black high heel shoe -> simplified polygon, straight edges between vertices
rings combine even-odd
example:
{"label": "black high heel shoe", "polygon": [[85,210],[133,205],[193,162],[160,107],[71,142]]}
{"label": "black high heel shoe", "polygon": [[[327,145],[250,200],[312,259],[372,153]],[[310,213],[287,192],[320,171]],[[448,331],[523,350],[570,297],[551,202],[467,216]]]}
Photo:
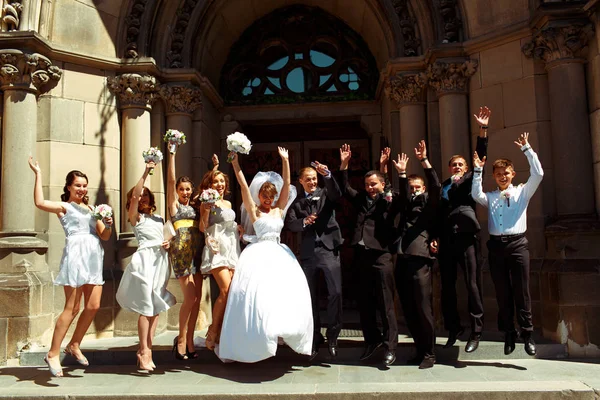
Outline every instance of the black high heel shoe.
{"label": "black high heel shoe", "polygon": [[190,352],[186,349],[186,355],[188,359],[197,359],[199,357],[197,352],[196,351]]}
{"label": "black high heel shoe", "polygon": [[173,346],[172,352],[177,360],[188,360],[187,351],[186,349],[186,354],[182,354],[178,352],[177,346],[178,342],[178,336],[174,337]]}

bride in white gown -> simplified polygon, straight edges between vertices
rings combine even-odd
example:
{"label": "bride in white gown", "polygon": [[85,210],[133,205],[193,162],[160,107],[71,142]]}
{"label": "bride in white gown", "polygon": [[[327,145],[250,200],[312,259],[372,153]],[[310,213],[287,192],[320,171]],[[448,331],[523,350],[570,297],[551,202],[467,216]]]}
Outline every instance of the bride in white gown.
{"label": "bride in white gown", "polygon": [[283,178],[274,172],[258,173],[249,188],[235,153],[232,162],[237,179],[241,187],[244,211],[242,217],[247,232],[256,236],[244,236],[252,243],[241,253],[231,285],[221,333],[218,354],[221,359],[251,363],[263,360],[275,355],[280,338],[297,353],[311,355],[313,324],[310,293],[304,273],[291,250],[280,242],[280,236],[287,207],[295,197],[295,188],[290,186],[290,173],[288,151],[279,147],[283,168]]}

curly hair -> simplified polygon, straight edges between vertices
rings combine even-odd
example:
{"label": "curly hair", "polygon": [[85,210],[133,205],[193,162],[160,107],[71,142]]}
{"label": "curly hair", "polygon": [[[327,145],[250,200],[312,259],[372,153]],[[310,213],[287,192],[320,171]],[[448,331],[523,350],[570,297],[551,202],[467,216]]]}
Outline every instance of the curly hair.
{"label": "curly hair", "polygon": [[[85,179],[87,184],[88,180],[87,175],[82,172],[78,170],[71,170],[67,175],[65,180],[65,184],[63,188],[63,194],[61,194],[61,201],[67,202],[70,198],[70,193],[68,187],[72,185],[76,177],[80,177]],[[89,201],[89,196],[86,194],[83,198],[83,203],[87,205]]]}

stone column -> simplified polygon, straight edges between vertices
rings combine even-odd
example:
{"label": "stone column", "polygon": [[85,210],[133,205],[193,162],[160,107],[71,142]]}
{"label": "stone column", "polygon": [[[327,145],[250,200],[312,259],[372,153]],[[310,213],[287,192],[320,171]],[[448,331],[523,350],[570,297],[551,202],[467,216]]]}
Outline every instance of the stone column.
{"label": "stone column", "polygon": [[[469,115],[467,93],[467,84],[469,79],[476,71],[478,64],[477,60],[447,62],[443,61],[437,61],[429,66],[427,72],[428,82],[436,91],[439,101],[442,165],[446,164],[452,155],[459,154],[466,158],[468,164],[471,158],[469,140]],[[442,179],[449,177],[449,173],[446,169],[442,171]]]}
{"label": "stone column", "polygon": [[[166,129],[175,129],[183,132],[186,136],[187,140],[186,144],[179,147],[176,159],[176,170],[177,176],[187,176],[191,178],[193,176],[192,165],[192,157],[194,149],[198,147],[194,142],[196,139],[192,132],[192,117],[195,110],[202,105],[200,89],[196,87],[180,86],[170,86],[165,84],[160,86],[160,93],[166,104],[166,114],[167,118]],[[197,185],[201,182],[193,182]]]}
{"label": "stone column", "polygon": [[[139,180],[145,168],[142,156],[142,151],[150,148],[151,122],[150,112],[152,103],[157,97],[158,82],[154,77],[147,74],[127,73],[108,79],[108,86],[110,91],[118,95],[120,109],[122,110],[122,123],[121,134],[122,138],[121,151],[121,210],[125,206],[127,193]],[[131,225],[123,217],[121,223],[121,231],[126,232],[131,232]]]}
{"label": "stone column", "polygon": [[[422,168],[414,153],[414,149],[419,141],[426,138],[427,134],[426,111],[423,97],[426,80],[425,74],[398,74],[388,80],[386,87],[386,92],[391,99],[395,102],[399,109],[400,117],[400,132],[392,132],[393,138],[398,135],[400,139],[400,151],[409,155],[408,174],[417,174],[422,175]],[[396,158],[396,153],[392,155]]]}
{"label": "stone column", "polygon": [[[40,341],[53,324],[53,290],[50,273],[45,259],[48,246],[47,242],[37,237],[35,230],[35,209],[32,196],[35,175],[27,167],[27,159],[31,154],[36,160],[37,112],[36,95],[61,79],[62,71],[47,58],[39,54],[29,54],[15,49],[2,49],[0,53],[0,88],[3,92],[2,145],[2,176],[0,192],[1,226],[0,239],[0,323],[0,365],[5,365],[7,358],[15,358],[24,344]],[[43,172],[47,179],[49,166],[42,161]]]}
{"label": "stone column", "polygon": [[[549,96],[552,131],[550,135],[554,167],[554,180],[557,211],[559,216],[590,214],[595,212],[593,179],[592,157],[589,121],[586,93],[586,87],[584,65],[586,61],[581,54],[593,34],[592,23],[578,23],[566,25],[562,21],[560,25],[550,26],[540,30],[533,37],[532,41],[523,46],[523,52],[528,57],[533,57],[545,61],[548,74]],[[600,159],[600,154],[594,154],[595,159]],[[600,153],[599,147],[594,147],[595,152]],[[597,176],[595,182],[600,183],[600,177]]]}

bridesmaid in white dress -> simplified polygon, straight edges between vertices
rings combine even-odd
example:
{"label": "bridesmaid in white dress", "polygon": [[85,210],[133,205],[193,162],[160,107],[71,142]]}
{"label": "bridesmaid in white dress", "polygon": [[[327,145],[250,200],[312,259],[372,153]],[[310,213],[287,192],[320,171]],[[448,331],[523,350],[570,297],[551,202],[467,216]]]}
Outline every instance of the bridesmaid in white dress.
{"label": "bridesmaid in white dress", "polygon": [[288,247],[280,243],[280,233],[283,227],[283,220],[287,208],[295,196],[295,188],[290,186],[290,174],[288,152],[285,148],[278,147],[283,166],[283,180],[276,172],[258,173],[249,188],[241,170],[235,153],[232,163],[240,186],[244,204],[244,210],[252,226],[245,227],[247,232],[253,229],[257,235],[253,237],[244,236],[252,243],[241,253],[230,288],[220,341],[218,354],[220,359],[252,363],[275,356],[279,338],[297,352],[306,355],[311,355],[313,332],[313,323],[310,292],[303,272],[294,255]]}
{"label": "bridesmaid in white dress", "polygon": [[70,326],[79,312],[81,297],[84,296],[84,309],[78,319],[74,333],[64,352],[74,357],[81,366],[88,366],[89,362],[80,349],[80,344],[100,306],[103,282],[103,250],[98,239],[107,240],[111,237],[112,218],[107,218],[103,221],[93,219],[92,209],[88,204],[88,180],[86,175],[76,170],[70,171],[67,175],[60,202],[45,200],[43,194],[41,168],[29,156],[29,166],[35,174],[34,201],[37,208],[57,215],[66,235],[65,246],[58,273],[54,283],[64,287],[65,301],[64,309],[58,317],[54,330],[50,349],[44,360],[48,365],[52,376],[63,377],[59,356],[61,344]]}
{"label": "bridesmaid in white dress", "polygon": [[233,275],[233,271],[237,263],[240,254],[239,231],[238,226],[235,220],[236,215],[230,202],[223,197],[229,194],[229,179],[227,175],[217,169],[219,163],[217,155],[213,155],[213,161],[215,168],[205,174],[197,192],[198,196],[205,190],[210,188],[216,190],[221,197],[216,203],[203,203],[200,209],[200,231],[204,233],[206,238],[212,242],[212,246],[208,244],[204,246],[202,257],[201,271],[203,275],[212,274],[219,287],[219,295],[214,304],[212,314],[212,323],[207,331],[205,345],[209,350],[213,350],[219,339],[230,286]]}
{"label": "bridesmaid in white dress", "polygon": [[175,298],[167,289],[170,272],[167,250],[170,242],[164,240],[163,229],[164,221],[161,216],[154,214],[156,208],[154,194],[144,184],[151,169],[155,167],[155,162],[146,163],[146,168],[140,180],[127,194],[126,208],[128,212],[128,219],[132,226],[138,243],[138,248],[132,257],[130,263],[125,270],[116,295],[116,299],[120,306],[140,314],[138,320],[139,349],[137,353],[137,365],[141,370],[153,371],[156,366],[152,359],[152,344],[158,321],[158,314],[167,310],[177,302]]}

